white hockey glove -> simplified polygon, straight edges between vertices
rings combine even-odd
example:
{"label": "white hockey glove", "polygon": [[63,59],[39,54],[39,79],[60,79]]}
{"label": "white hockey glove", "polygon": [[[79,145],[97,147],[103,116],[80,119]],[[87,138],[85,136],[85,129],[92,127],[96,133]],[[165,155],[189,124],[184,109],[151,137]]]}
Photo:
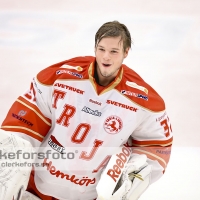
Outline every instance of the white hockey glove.
{"label": "white hockey glove", "polygon": [[151,167],[146,161],[147,159],[146,155],[140,155],[135,154],[134,156],[133,154],[131,158],[128,162],[119,182],[119,191],[124,184],[125,189],[124,194],[122,198],[124,200],[137,200],[141,195],[148,187],[150,183]]}
{"label": "white hockey glove", "polygon": [[[139,155],[135,154],[128,157],[127,158],[126,162],[122,162],[126,160],[122,156],[120,157],[120,153],[119,153],[112,156],[106,168],[102,174],[101,178],[98,184],[96,189],[97,189],[98,196],[97,200],[137,200],[140,196],[147,188],[149,184],[150,180],[151,166],[149,166],[146,162],[147,159],[145,155]],[[123,150],[124,146],[120,151],[119,152]],[[109,170],[115,170],[111,173],[112,171]],[[124,165],[121,164],[123,163]]]}
{"label": "white hockey glove", "polygon": [[21,200],[23,193],[26,189],[32,167],[32,162],[34,162],[30,159],[25,159],[24,155],[23,154],[25,151],[26,155],[30,155],[32,151],[32,145],[27,141],[15,135],[8,131],[4,131],[0,129],[0,199],[3,200]]}

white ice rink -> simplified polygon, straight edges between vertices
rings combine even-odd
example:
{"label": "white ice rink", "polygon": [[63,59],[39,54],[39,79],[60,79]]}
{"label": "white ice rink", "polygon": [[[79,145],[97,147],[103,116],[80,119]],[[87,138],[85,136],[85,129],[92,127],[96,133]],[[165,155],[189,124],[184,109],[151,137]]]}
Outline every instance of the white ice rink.
{"label": "white ice rink", "polygon": [[200,0],[114,0],[31,0],[0,0],[0,121],[1,124],[9,108],[15,99],[28,88],[33,76],[42,69],[52,64],[77,56],[94,55],[94,36],[98,28],[104,23],[108,21],[117,20],[127,25],[132,35],[134,42],[132,49],[124,63],[140,74],[149,84],[153,86],[164,99],[166,103],[168,114],[171,120],[174,133],[174,144],[170,161],[166,173],[158,182],[153,184],[139,200],[200,200],[200,133],[199,129],[200,123]]}

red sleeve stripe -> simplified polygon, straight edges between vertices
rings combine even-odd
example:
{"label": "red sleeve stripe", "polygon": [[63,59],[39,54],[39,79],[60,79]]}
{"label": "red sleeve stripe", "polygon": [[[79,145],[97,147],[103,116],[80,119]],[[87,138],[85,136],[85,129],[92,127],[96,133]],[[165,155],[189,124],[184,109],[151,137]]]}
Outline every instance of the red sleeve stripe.
{"label": "red sleeve stripe", "polygon": [[44,137],[40,134],[28,128],[20,126],[1,126],[1,127],[3,130],[12,131],[23,133],[24,133],[40,141],[41,142],[43,141]]}
{"label": "red sleeve stripe", "polygon": [[144,154],[150,159],[153,160],[157,160],[161,166],[165,169],[167,166],[167,162],[166,164],[165,160],[158,156],[154,154],[147,151],[146,151],[139,149],[135,149],[134,148],[133,153]]}
{"label": "red sleeve stripe", "polygon": [[[47,125],[51,126],[51,122],[50,124],[47,120],[49,120],[49,119],[43,116],[41,116],[43,115],[38,112],[39,110],[35,105],[36,108],[33,108],[33,105],[29,105],[27,104],[28,100],[25,104],[25,102],[23,102],[25,100],[24,98],[22,102],[22,99],[21,101],[20,98],[19,100],[20,96],[16,101],[22,104],[27,107],[31,110],[35,112],[33,113],[36,113],[38,117],[42,119]],[[37,108],[37,110],[35,109]]]}
{"label": "red sleeve stripe", "polygon": [[134,146],[170,146],[172,144],[173,138],[172,136],[170,139],[166,140],[162,141],[164,140],[158,140],[144,141],[132,140]]}

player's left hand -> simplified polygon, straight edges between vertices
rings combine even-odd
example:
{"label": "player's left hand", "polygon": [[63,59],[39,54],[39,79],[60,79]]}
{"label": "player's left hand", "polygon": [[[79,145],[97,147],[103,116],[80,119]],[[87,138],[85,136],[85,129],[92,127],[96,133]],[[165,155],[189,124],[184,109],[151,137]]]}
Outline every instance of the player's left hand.
{"label": "player's left hand", "polygon": [[[125,169],[122,174],[119,185],[121,185],[120,188],[112,195],[115,196],[116,194],[116,198],[112,200],[137,200],[141,195],[147,188],[149,186],[150,180],[151,168],[146,161],[147,159],[146,155],[139,155],[135,154],[137,155],[132,155],[132,156],[126,166]],[[123,196],[117,198],[117,194],[118,190],[124,190],[123,195]]]}
{"label": "player's left hand", "polygon": [[[107,198],[108,197],[103,197],[99,196],[97,200],[137,200],[140,196],[147,188],[150,182],[151,166],[148,165],[146,161],[147,159],[146,155],[138,155],[136,154],[131,156],[131,157],[124,168],[120,179],[112,195]],[[109,185],[106,185],[106,182],[104,187],[109,187]]]}
{"label": "player's left hand", "polygon": [[137,173],[147,165],[146,160],[146,156],[144,155],[132,155],[132,156],[126,165],[123,172],[118,184],[112,197],[110,200],[116,200],[127,199],[126,197],[128,193],[131,189],[133,182],[134,178],[138,178],[142,181],[143,180],[140,174]]}

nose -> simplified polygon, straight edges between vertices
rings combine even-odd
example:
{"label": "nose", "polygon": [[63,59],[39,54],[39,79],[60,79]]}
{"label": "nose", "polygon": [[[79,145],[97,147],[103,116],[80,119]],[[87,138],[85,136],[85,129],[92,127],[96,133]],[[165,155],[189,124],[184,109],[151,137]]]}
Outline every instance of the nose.
{"label": "nose", "polygon": [[106,61],[110,60],[110,55],[108,51],[105,51],[103,57],[104,60]]}

